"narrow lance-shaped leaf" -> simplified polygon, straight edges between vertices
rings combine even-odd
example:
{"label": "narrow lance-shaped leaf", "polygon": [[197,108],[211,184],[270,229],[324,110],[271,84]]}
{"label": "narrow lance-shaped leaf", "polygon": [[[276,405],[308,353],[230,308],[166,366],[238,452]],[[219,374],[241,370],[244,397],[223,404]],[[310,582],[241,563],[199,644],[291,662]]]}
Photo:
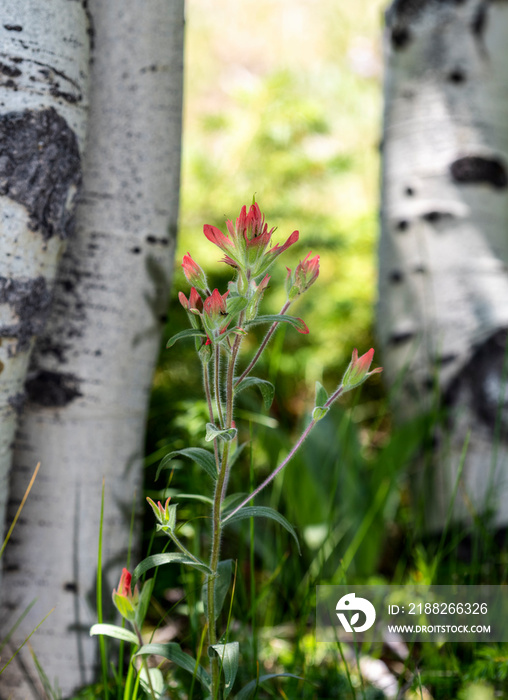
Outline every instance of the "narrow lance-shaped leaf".
{"label": "narrow lance-shaped leaf", "polygon": [[298,547],[299,554],[301,554],[298,538],[293,527],[284,516],[281,515],[277,510],[264,506],[246,506],[242,508],[229,518],[226,517],[223,521],[224,525],[229,524],[253,517],[264,517],[275,521],[286,529],[294,539]]}
{"label": "narrow lance-shaped leaf", "polygon": [[268,410],[272,404],[275,392],[275,388],[272,383],[266,380],[249,376],[244,379],[236,386],[235,391],[236,394],[252,386],[257,386],[262,396],[265,408]]}
{"label": "narrow lance-shaped leaf", "polygon": [[146,668],[142,666],[139,672],[140,683],[147,696],[152,700],[162,700],[165,684],[162,672],[157,668]]}
{"label": "narrow lance-shaped leaf", "polygon": [[242,452],[248,443],[249,442],[245,442],[240,445],[237,448],[231,457],[229,461],[230,468],[232,468],[236,463]]}
{"label": "narrow lance-shaped leaf", "polygon": [[244,500],[248,494],[244,492],[240,492],[227,495],[222,504],[222,513],[223,517],[227,517],[227,512],[233,510],[235,506],[240,504]]}
{"label": "narrow lance-shaped leaf", "polygon": [[156,567],[167,564],[181,564],[189,566],[198,570],[204,573],[211,574],[211,570],[205,563],[200,560],[195,561],[182,553],[175,552],[151,555],[140,562],[132,574],[132,586],[147,571]]}
{"label": "narrow lance-shaped leaf", "polygon": [[302,319],[282,314],[277,315],[264,315],[256,317],[255,319],[245,324],[246,328],[264,323],[285,322],[295,327],[298,332],[305,334],[309,332],[308,328]]}
{"label": "narrow lance-shaped leaf", "polygon": [[202,448],[191,447],[171,452],[163,458],[158,468],[156,475],[156,479],[159,477],[160,473],[163,469],[169,468],[169,463],[177,456],[183,456],[191,459],[207,472],[206,473],[215,481],[217,478],[217,470],[214,455],[210,452]]}
{"label": "narrow lance-shaped leaf", "polygon": [[206,333],[198,329],[187,329],[180,332],[171,337],[166,344],[166,348],[171,348],[177,341],[193,337],[198,337],[207,338]]}
{"label": "narrow lance-shaped leaf", "polygon": [[213,499],[204,495],[200,494],[181,493],[176,496],[179,500],[184,499],[195,500],[200,502],[205,503],[210,506],[213,506]]}
{"label": "narrow lance-shaped leaf", "polygon": [[225,685],[223,693],[224,700],[228,697],[233,687],[237,672],[239,663],[239,646],[238,642],[231,642],[233,643],[211,645],[212,653],[216,653],[221,663],[225,681]]}
{"label": "narrow lance-shaped leaf", "polygon": [[93,625],[90,630],[90,636],[98,635],[102,635],[117,639],[122,641],[126,641],[136,645],[138,645],[139,641],[136,635],[131,631],[114,625],[101,623]]}
{"label": "narrow lance-shaped leaf", "polygon": [[136,654],[136,656],[143,655],[154,655],[161,656],[171,661],[195,677],[204,687],[208,692],[210,689],[211,680],[207,671],[191,656],[181,650],[179,644],[173,642],[165,644],[155,643],[143,645]]}
{"label": "narrow lance-shaped leaf", "polygon": [[260,684],[271,679],[281,677],[290,677],[299,680],[304,680],[300,677],[289,673],[278,673],[274,674],[269,674],[261,676],[257,679],[251,681],[238,692],[235,696],[235,700],[251,700],[253,697]]}
{"label": "narrow lance-shaped leaf", "polygon": [[155,581],[156,579],[152,578],[145,581],[141,590],[139,597],[138,605],[136,611],[136,623],[139,629],[141,628],[145,619],[150,601]]}
{"label": "narrow lance-shaped leaf", "polygon": [[[214,607],[215,619],[217,619],[221,611],[230,586],[233,568],[233,561],[230,559],[219,562],[218,567],[217,576],[215,581],[214,594]],[[208,617],[208,582],[206,581],[202,588],[202,598],[205,617]]]}

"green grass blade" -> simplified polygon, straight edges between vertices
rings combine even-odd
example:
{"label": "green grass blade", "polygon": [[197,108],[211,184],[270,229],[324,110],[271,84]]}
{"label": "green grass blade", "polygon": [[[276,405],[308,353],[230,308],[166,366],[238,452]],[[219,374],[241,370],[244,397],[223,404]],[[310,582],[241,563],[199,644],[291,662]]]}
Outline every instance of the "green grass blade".
{"label": "green grass blade", "polygon": [[32,631],[7,662],[0,670],[0,676],[3,672],[9,665],[35,632],[36,632],[49,616],[53,612],[54,608],[52,608],[36,627]]}
{"label": "green grass blade", "polygon": [[3,650],[10,640],[12,636],[23,620],[29,612],[33,607],[37,601],[35,598],[27,607],[20,616],[8,633],[4,639],[0,644],[0,657]]}

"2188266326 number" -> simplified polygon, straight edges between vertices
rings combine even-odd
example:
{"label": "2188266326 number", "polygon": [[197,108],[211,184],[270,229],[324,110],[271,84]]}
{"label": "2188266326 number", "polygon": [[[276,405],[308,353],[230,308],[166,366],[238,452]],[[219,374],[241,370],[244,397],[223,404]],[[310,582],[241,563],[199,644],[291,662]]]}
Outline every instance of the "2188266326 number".
{"label": "2188266326 number", "polygon": [[458,603],[436,602],[432,603],[429,602],[425,603],[410,603],[408,613],[411,614],[428,614],[451,615],[459,614],[472,615],[487,614],[488,608],[487,603]]}

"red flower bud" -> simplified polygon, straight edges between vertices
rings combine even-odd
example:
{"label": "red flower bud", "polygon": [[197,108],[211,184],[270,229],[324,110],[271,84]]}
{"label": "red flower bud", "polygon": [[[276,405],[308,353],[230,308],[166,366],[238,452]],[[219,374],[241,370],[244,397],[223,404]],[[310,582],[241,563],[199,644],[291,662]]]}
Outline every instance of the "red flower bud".
{"label": "red flower bud", "polygon": [[310,259],[311,250],[304,259],[298,265],[293,276],[291,269],[287,268],[288,272],[285,285],[288,298],[290,301],[306,291],[315,281],[319,275],[319,255]]}
{"label": "red flower bud", "polygon": [[190,284],[203,290],[207,289],[207,282],[205,274],[201,267],[193,260],[188,252],[183,258],[182,266],[186,277]]}
{"label": "red flower bud", "polygon": [[139,597],[138,590],[136,586],[133,593],[131,589],[132,574],[125,568],[123,568],[118,587],[118,589],[113,589],[112,596],[115,606],[123,617],[130,621],[134,620]]}
{"label": "red flower bud", "polygon": [[370,350],[360,357],[358,357],[357,349],[353,350],[351,363],[345,373],[342,382],[345,392],[363,383],[371,374],[382,372],[382,368],[378,367],[371,371],[369,371],[374,355],[374,350],[372,347]]}
{"label": "red flower bud", "polygon": [[222,261],[239,269],[247,278],[254,279],[265,273],[276,257],[298,240],[299,232],[295,230],[282,246],[278,244],[268,250],[275,227],[269,230],[258,204],[254,202],[247,212],[247,207],[243,206],[235,224],[230,220],[225,223],[230,237],[224,235],[218,228],[208,225],[203,226],[206,238],[216,245],[226,254]]}
{"label": "red flower bud", "polygon": [[179,292],[178,297],[181,304],[185,310],[191,313],[196,311],[201,312],[203,309],[203,302],[200,296],[195,287],[192,287],[189,298],[188,300],[183,292]]}

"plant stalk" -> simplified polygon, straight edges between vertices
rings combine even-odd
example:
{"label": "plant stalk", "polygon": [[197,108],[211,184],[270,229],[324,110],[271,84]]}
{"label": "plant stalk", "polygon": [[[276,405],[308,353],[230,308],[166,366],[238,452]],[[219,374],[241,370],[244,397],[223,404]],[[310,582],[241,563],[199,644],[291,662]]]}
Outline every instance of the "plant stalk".
{"label": "plant stalk", "polygon": [[[222,520],[222,525],[241,509],[245,506],[269,484],[280,473],[293,457],[302,445],[305,440],[318,421],[317,419],[312,419],[286,457],[271,473],[262,483]],[[343,392],[342,384],[329,398],[323,406],[328,409],[332,404]]]}
{"label": "plant stalk", "polygon": [[[203,362],[203,380],[209,415],[211,424],[215,424],[215,419],[213,411],[211,388],[210,387],[210,380],[208,367],[207,363]],[[217,473],[219,473],[220,469],[220,459],[219,454],[218,443],[217,439],[213,439],[215,461],[216,465]]]}
{"label": "plant stalk", "polygon": [[[279,322],[274,322],[271,326],[256,353],[247,367],[236,381],[234,386],[237,386],[251,371],[259,359],[262,354],[264,350],[278,326]],[[292,302],[291,301],[287,301],[282,308],[279,315],[284,315],[288,309]]]}
{"label": "plant stalk", "polygon": [[[217,642],[215,619],[215,585],[219,561],[222,526],[221,521],[221,510],[222,502],[226,494],[229,475],[229,463],[230,441],[224,443],[219,474],[215,487],[212,517],[212,545],[210,563],[211,574],[207,578],[208,641],[210,646]],[[236,336],[228,363],[226,381],[226,418],[225,427],[230,429],[233,425],[234,385],[234,371],[236,360],[241,344],[241,336]],[[220,698],[219,684],[220,680],[220,671],[217,657],[215,656],[211,659],[212,669],[212,699]],[[220,402],[219,386],[216,382],[216,394],[218,407]],[[216,377],[218,373],[217,369],[218,361],[216,361]]]}
{"label": "plant stalk", "polygon": [[[142,656],[142,665],[146,671],[148,684],[149,686],[151,696],[153,700],[157,700],[152,684],[151,678],[149,672],[148,664],[145,656]],[[139,646],[142,647],[143,645],[143,641],[142,636],[137,624],[133,623],[134,630],[139,642]]]}

